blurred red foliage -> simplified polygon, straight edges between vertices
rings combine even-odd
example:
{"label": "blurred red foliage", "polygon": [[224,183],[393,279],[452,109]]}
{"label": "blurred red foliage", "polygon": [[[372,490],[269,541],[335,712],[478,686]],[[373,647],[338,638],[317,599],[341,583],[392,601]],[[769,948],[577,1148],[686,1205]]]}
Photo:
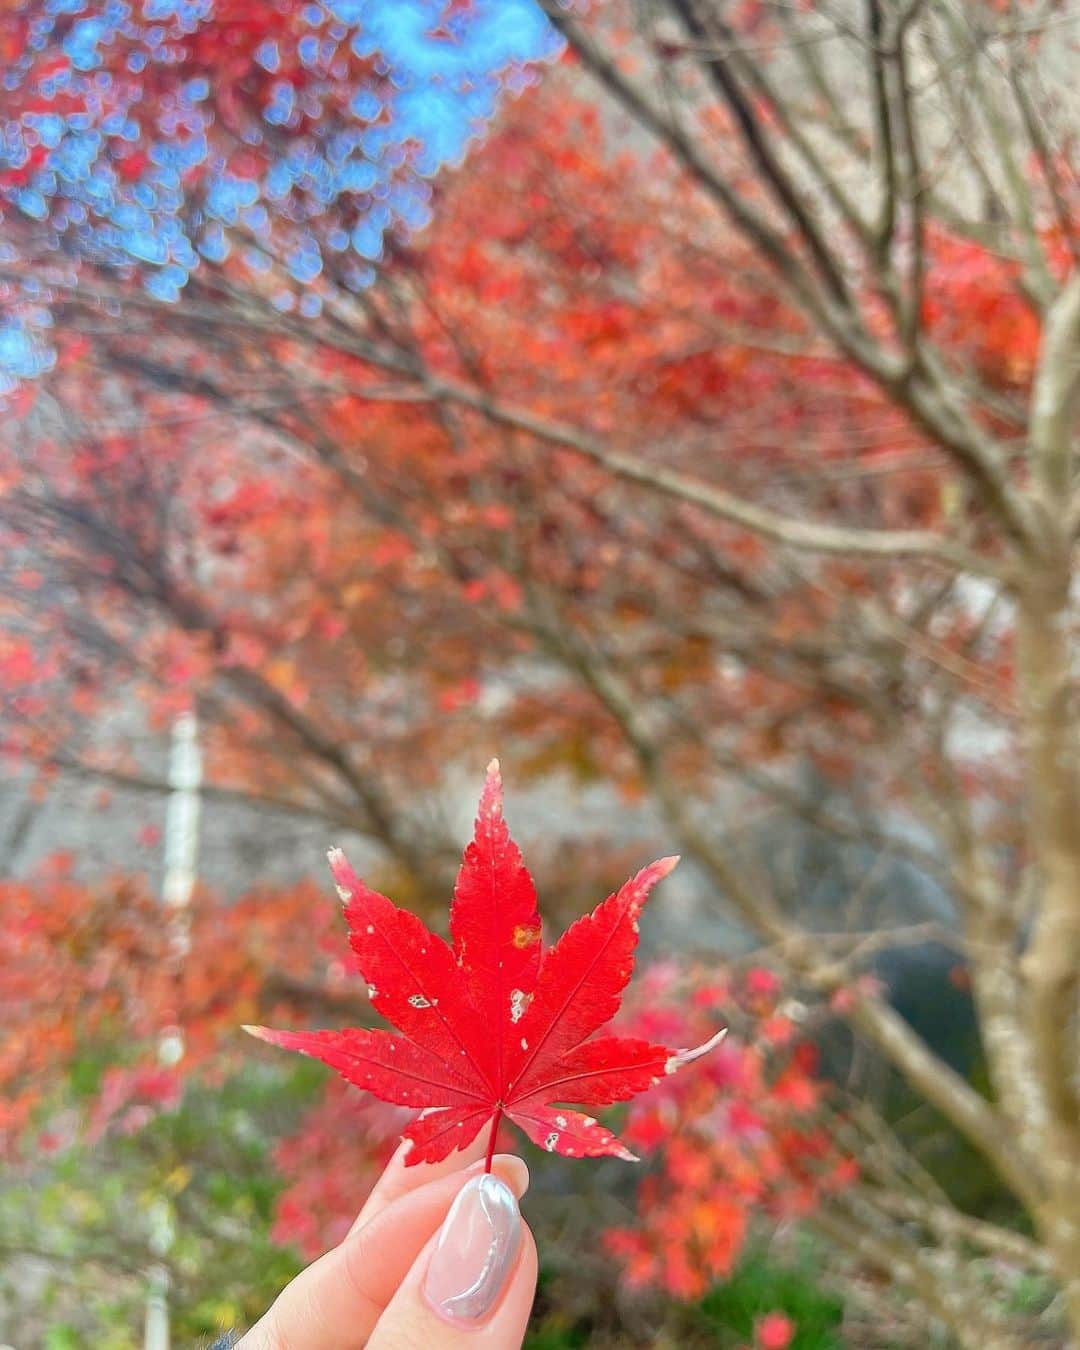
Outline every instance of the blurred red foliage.
{"label": "blurred red foliage", "polygon": [[808,1214],[824,1195],[849,1185],[858,1175],[857,1165],[843,1155],[832,1139],[828,1122],[829,1086],[816,1076],[817,1050],[782,1011],[782,986],[773,971],[758,966],[738,974],[687,972],[672,964],[656,965],[645,976],[626,1029],[633,1034],[669,1038],[669,1043],[692,1043],[715,1026],[716,1008],[728,1007],[737,1028],[691,1077],[671,1076],[631,1105],[623,1135],[652,1165],[638,1189],[633,1224],[607,1231],[604,1244],[623,1265],[631,1285],[657,1285],[678,1298],[693,1299],[730,1273],[742,1249],[753,1215],[760,1213],[779,1221]]}

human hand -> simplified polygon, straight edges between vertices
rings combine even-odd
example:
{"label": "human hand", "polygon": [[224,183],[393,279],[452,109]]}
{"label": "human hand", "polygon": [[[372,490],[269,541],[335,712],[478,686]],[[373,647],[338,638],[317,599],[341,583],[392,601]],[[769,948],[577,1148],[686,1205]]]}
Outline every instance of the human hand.
{"label": "human hand", "polygon": [[484,1175],[480,1142],[440,1163],[404,1168],[404,1145],[397,1150],[345,1239],[295,1278],[235,1350],[443,1350],[520,1350],[537,1284],[537,1255],[531,1232],[520,1217],[517,1201],[529,1186],[525,1162],[512,1155],[496,1155],[491,1176]]}

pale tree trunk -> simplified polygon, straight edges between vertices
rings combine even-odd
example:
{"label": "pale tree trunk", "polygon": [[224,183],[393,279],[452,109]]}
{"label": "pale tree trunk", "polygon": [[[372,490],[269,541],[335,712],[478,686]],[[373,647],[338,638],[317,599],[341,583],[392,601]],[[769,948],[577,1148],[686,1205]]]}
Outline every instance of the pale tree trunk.
{"label": "pale tree trunk", "polygon": [[1080,275],[1074,276],[1048,314],[1034,395],[1031,439],[1033,491],[1046,529],[1027,565],[1020,588],[1017,639],[1018,678],[1025,743],[1029,843],[1036,890],[1032,929],[1022,968],[1027,994],[1027,1020],[1034,1060],[1045,1103],[1039,1151],[1044,1195],[1033,1216],[1059,1275],[1075,1336],[1080,1343],[1080,1054],[1080,736],[1076,691],[1076,655],[1070,647],[1075,522],[1070,518],[1069,501],[1072,484],[1072,438],[1080,388]]}
{"label": "pale tree trunk", "polygon": [[1055,577],[1050,563],[1043,574],[1029,579],[1022,602],[1017,636],[1019,671],[1027,745],[1029,832],[1038,893],[1033,928],[1022,967],[1027,993],[1027,1023],[1040,1087],[1046,1104],[1039,1143],[1039,1167],[1045,1195],[1033,1215],[1061,1280],[1074,1332],[1080,1342],[1080,1104],[1076,1089],[1077,994],[1080,977],[1080,802],[1076,766],[1076,722],[1070,703],[1065,597],[1068,575],[1061,567]]}

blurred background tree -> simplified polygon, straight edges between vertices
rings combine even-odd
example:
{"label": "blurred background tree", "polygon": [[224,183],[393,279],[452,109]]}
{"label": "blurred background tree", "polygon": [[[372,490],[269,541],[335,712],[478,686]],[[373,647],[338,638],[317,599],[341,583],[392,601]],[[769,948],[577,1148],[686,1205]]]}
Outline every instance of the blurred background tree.
{"label": "blurred background tree", "polygon": [[[332,903],[308,884],[321,842],[353,845],[384,889],[430,914],[442,912],[465,827],[460,784],[499,750],[551,920],[578,913],[649,852],[683,852],[641,1018],[732,1020],[731,1052],[625,1122],[651,1160],[639,1193],[622,1171],[542,1175],[535,1204],[549,1262],[538,1311],[539,1343],[852,1343],[1064,1344],[1080,1335],[1080,843],[1075,651],[1076,413],[1080,347],[1073,13],[1066,4],[875,0],[821,6],[692,0],[591,5],[399,2],[91,6],[33,2],[5,11],[0,172],[0,352],[8,409],[0,434],[3,744],[19,775],[9,811],[2,1044],[13,1213],[51,1215],[4,1236],[37,1320],[130,1342],[161,1194],[171,1195],[170,1276],[190,1334],[252,1315],[287,1273],[267,1233],[309,1255],[340,1234],[394,1126],[354,1096],[255,1059],[233,1033],[242,1020],[362,1018],[364,991],[341,960]],[[53,841],[71,824],[54,803],[74,779],[114,794],[93,831],[106,841],[159,809],[165,730],[190,707],[203,727],[208,825],[250,808],[266,841],[207,879],[181,953],[142,882],[107,882],[86,851],[68,875],[18,849],[39,810]],[[816,1233],[847,1307],[808,1301],[791,1225]],[[109,1289],[94,1310],[66,1271],[72,1254],[95,1260],[111,1236]],[[766,1234],[799,1275],[791,1309],[770,1307]],[[265,891],[274,837],[313,850]],[[142,834],[115,861],[144,870],[157,842]],[[181,1063],[158,1063],[163,1029],[185,1028]]]}

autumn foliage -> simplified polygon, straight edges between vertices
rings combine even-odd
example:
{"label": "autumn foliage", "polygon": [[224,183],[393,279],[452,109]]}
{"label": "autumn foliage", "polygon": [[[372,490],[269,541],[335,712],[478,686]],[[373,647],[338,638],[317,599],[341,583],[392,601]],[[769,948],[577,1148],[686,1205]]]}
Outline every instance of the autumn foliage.
{"label": "autumn foliage", "polygon": [[[221,1079],[239,1063],[238,1023],[266,1002],[282,1011],[290,1007],[289,980],[302,992],[303,980],[318,972],[330,998],[335,983],[319,944],[320,926],[330,938],[334,907],[312,885],[275,893],[259,892],[227,904],[205,893],[196,896],[182,940],[164,919],[160,903],[141,878],[104,880],[89,885],[71,875],[71,859],[58,857],[26,881],[5,881],[0,888],[4,957],[0,991],[5,1021],[0,1053],[5,1085],[0,1146],[8,1159],[32,1159],[36,1148],[50,1151],[79,1139],[95,1140],[108,1130],[134,1131],[144,1127],[157,1111],[175,1109],[189,1079]],[[72,1067],[88,1055],[101,1065],[77,1123],[66,1116],[65,1084]],[[303,924],[312,946],[268,964],[267,943]],[[161,1038],[183,1031],[183,1065],[161,1061]],[[279,993],[266,979],[272,968]]]}
{"label": "autumn foliage", "polygon": [[650,969],[637,998],[638,1010],[627,1023],[637,1034],[670,1037],[691,1035],[725,1010],[743,1024],[743,1036],[732,1035],[687,1078],[668,1079],[632,1104],[623,1133],[628,1143],[659,1163],[640,1184],[633,1226],[608,1231],[605,1245],[624,1265],[632,1285],[658,1285],[681,1299],[694,1299],[732,1272],[754,1220],[765,1214],[781,1224],[812,1213],[824,1197],[854,1183],[859,1170],[835,1136],[835,1124],[844,1116],[833,1087],[817,1078],[817,1048],[782,1010],[781,986],[773,971],[756,967],[724,977],[665,966]]}
{"label": "autumn foliage", "polygon": [[[697,1044],[730,1020],[729,1041],[695,1067],[649,1087],[609,1121],[645,1165],[603,1216],[607,1253],[633,1282],[691,1300],[729,1274],[757,1225],[803,1221],[837,1252],[863,1305],[896,1285],[889,1313],[915,1345],[944,1329],[965,1348],[1031,1343],[1014,1289],[1029,1279],[1052,1287],[1038,1335],[1079,1329],[1080,1104],[1076,1096],[1080,868],[1075,665],[1077,190],[1070,103],[1056,61],[1075,41],[1056,3],[825,6],[676,0],[649,5],[415,3],[135,6],[128,20],[25,0],[5,10],[0,125],[0,364],[7,411],[0,434],[0,746],[40,799],[72,776],[142,804],[165,788],[153,749],[179,711],[198,710],[210,804],[251,803],[377,858],[370,880],[435,933],[458,866],[461,787],[499,746],[514,783],[544,800],[527,847],[551,923],[570,924],[647,857],[678,849],[685,861],[654,904],[660,954],[618,1031],[664,1047]],[[342,1047],[309,1027],[366,1024],[365,949],[346,955],[333,903],[313,883],[255,894],[250,876],[208,879],[184,932],[162,923],[147,887],[25,869],[2,887],[4,1144],[14,1158],[180,1116],[188,1089],[294,1072],[233,1037],[239,1022],[295,1026],[305,1047]],[[335,1237],[403,1115],[332,1084],[273,1135],[284,1189],[274,1232],[310,1252]],[[937,971],[974,1021],[967,1058],[934,1021]],[[58,1107],[64,1076],[94,1083],[76,1128]],[[781,1314],[745,1334],[779,1347],[794,1333]],[[477,1130],[503,1098],[502,1070],[485,1080]],[[985,1191],[966,1191],[954,1155],[986,1169]],[[842,1051],[819,1077],[813,1059],[843,1023]],[[530,940],[517,955],[524,997],[540,954]],[[183,1059],[160,1063],[169,1028],[182,1032]],[[109,1063],[84,1073],[85,1047],[102,1043]],[[512,892],[532,932],[532,893]]]}

